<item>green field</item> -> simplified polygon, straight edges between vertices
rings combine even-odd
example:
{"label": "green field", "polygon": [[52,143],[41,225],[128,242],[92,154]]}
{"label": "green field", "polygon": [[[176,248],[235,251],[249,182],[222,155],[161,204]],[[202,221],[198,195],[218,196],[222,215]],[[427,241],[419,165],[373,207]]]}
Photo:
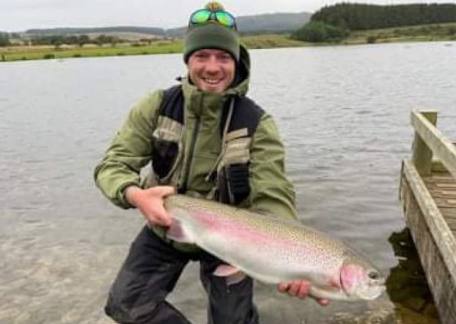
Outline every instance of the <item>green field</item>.
{"label": "green field", "polygon": [[56,48],[52,46],[21,46],[0,48],[1,61],[33,60],[40,59],[56,59],[78,57],[98,57],[111,56],[134,55],[164,54],[181,52],[183,44],[179,41],[159,41],[150,45],[138,46],[130,46],[120,45],[113,47],[111,46],[107,47],[105,46],[101,47],[97,46],[73,47]]}
{"label": "green field", "polygon": [[[285,34],[270,34],[250,36],[242,36],[242,42],[250,49],[268,48],[291,47],[340,44],[344,45],[374,43],[418,41],[456,41],[456,23],[448,23],[446,24],[425,25],[351,32],[349,37],[338,43],[309,43],[291,39],[289,35]],[[114,46],[91,46],[87,45],[83,47],[64,47],[56,48],[52,46],[22,46],[0,47],[0,61],[36,60],[39,59],[60,59],[65,58],[88,57],[120,56],[125,55],[144,55],[157,54],[180,53],[182,50],[182,40],[165,40],[153,42],[149,45],[128,45],[122,44]]]}
{"label": "green field", "polygon": [[374,43],[418,41],[456,41],[456,23],[448,23],[444,24],[423,25],[415,26],[411,26],[391,28],[351,32],[350,37],[343,41],[343,44],[353,44]]}

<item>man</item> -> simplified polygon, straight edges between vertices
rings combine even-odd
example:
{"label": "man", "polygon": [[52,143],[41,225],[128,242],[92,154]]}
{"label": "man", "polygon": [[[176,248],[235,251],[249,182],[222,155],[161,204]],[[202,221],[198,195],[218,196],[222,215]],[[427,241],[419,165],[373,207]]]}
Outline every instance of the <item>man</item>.
{"label": "man", "polygon": [[[124,208],[137,207],[148,222],[132,244],[129,254],[112,286],[105,310],[107,314],[120,323],[189,323],[181,313],[164,299],[171,292],[185,266],[190,260],[199,261],[201,266],[200,277],[209,299],[208,308],[208,323],[259,323],[258,315],[252,300],[253,283],[251,277],[229,286],[224,279],[211,274],[223,262],[195,246],[170,241],[166,237],[166,230],[172,221],[163,206],[163,198],[176,192],[214,200],[284,217],[295,217],[294,190],[284,173],[284,150],[272,118],[246,96],[249,79],[250,60],[247,50],[240,44],[234,17],[219,4],[211,1],[205,8],[192,13],[184,42],[184,59],[188,69],[187,78],[183,78],[180,85],[148,95],[134,107],[95,171],[96,184],[113,203]],[[307,282],[280,283],[278,290],[303,299],[308,294],[309,286]],[[154,181],[141,182],[139,172],[151,161]]]}

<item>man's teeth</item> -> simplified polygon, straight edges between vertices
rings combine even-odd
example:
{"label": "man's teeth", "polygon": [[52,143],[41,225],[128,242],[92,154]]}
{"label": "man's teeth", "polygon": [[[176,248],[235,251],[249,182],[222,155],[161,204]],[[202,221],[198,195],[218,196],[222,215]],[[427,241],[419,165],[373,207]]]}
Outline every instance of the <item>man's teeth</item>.
{"label": "man's teeth", "polygon": [[211,84],[216,84],[220,82],[220,80],[218,79],[206,79],[208,78],[204,79],[205,82]]}

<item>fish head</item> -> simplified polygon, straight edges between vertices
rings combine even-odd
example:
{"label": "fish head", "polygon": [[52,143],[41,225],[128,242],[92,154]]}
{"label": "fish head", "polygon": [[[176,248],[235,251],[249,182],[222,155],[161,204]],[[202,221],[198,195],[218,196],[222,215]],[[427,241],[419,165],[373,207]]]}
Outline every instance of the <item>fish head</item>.
{"label": "fish head", "polygon": [[373,300],[380,296],[385,290],[385,280],[378,270],[368,263],[358,259],[347,258],[344,262],[340,271],[340,280],[341,286],[347,296],[353,299]]}

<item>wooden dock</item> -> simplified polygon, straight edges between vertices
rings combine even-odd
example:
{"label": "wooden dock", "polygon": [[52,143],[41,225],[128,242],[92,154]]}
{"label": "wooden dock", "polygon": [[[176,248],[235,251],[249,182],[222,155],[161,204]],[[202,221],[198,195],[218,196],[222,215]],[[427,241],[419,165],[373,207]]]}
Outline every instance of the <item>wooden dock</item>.
{"label": "wooden dock", "polygon": [[400,196],[407,224],[412,234],[423,267],[438,310],[441,322],[445,324],[456,323],[456,181],[456,146],[436,128],[437,112],[416,112],[411,113],[411,122],[415,131],[415,137],[413,145],[413,159],[403,161],[402,166],[400,184]]}

